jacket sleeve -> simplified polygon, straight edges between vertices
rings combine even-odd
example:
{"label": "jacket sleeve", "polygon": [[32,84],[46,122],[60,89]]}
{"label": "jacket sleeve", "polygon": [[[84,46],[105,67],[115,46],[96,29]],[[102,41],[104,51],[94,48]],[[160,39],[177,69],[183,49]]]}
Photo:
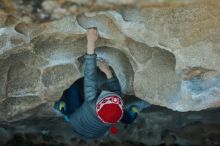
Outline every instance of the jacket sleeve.
{"label": "jacket sleeve", "polygon": [[111,79],[107,79],[107,84],[106,85],[108,90],[112,92],[116,93],[122,97],[121,87],[118,79],[115,74],[114,74],[112,78]]}
{"label": "jacket sleeve", "polygon": [[97,75],[96,66],[96,61],[97,55],[95,54],[89,55],[91,54],[85,54],[84,57],[85,68],[84,71],[84,91],[85,101],[92,101],[97,95],[97,84],[96,79]]}

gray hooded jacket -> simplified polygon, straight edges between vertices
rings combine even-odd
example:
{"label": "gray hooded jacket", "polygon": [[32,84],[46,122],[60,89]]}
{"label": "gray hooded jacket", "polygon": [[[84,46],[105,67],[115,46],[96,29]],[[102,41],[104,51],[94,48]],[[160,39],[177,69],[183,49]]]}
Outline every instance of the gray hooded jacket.
{"label": "gray hooded jacket", "polygon": [[121,90],[119,82],[116,76],[115,75],[110,79],[107,80],[108,91],[103,91],[99,92],[98,86],[96,65],[96,61],[97,55],[95,54],[92,55],[86,54],[84,56],[85,67],[84,74],[84,95],[85,100],[81,107],[80,107],[71,115],[69,119],[75,132],[79,133],[78,134],[88,138],[98,138],[102,136],[108,131],[111,126],[102,122],[97,116],[96,113],[96,102],[104,97],[111,95],[116,95],[121,96]]}

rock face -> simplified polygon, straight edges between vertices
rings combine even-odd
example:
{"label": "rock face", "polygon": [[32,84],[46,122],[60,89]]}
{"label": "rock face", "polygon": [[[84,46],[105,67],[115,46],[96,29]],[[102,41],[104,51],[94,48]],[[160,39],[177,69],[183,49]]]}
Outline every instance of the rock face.
{"label": "rock face", "polygon": [[[136,125],[120,134],[118,140],[108,135],[99,141],[85,141],[75,136],[71,128],[51,110],[55,100],[59,98],[64,90],[70,86],[73,82],[83,75],[83,56],[86,51],[86,29],[90,27],[97,27],[100,37],[97,43],[97,51],[98,58],[104,58],[111,65],[119,79],[124,95],[134,95],[155,105],[166,107],[173,110],[182,112],[189,111],[198,111],[211,108],[220,107],[220,0],[199,1],[200,3],[193,3],[189,0],[138,0],[138,2],[134,0],[98,0],[94,1],[84,0],[61,0],[29,1],[21,0],[14,2],[18,5],[9,4],[12,1],[2,0],[0,6],[0,126],[0,145],[4,145],[10,140],[20,142],[30,140],[37,143],[59,144],[96,145],[130,144],[143,145],[159,145],[163,141],[168,145],[175,142],[185,145],[200,145],[211,146],[220,144],[219,122],[219,110],[179,113],[165,110],[147,111],[141,115]],[[7,8],[12,5],[12,9]],[[40,19],[36,20],[35,16]],[[55,21],[44,22],[50,20]]]}
{"label": "rock face", "polygon": [[[107,60],[113,68],[119,78],[122,88],[124,94],[131,95],[135,94],[138,97],[156,105],[164,106],[177,111],[195,111],[220,106],[220,15],[219,10],[220,2],[205,4],[193,4],[184,6],[168,7],[162,9],[156,8],[129,9],[118,11],[103,11],[87,13],[75,16],[67,17],[57,21],[39,24],[32,24],[15,16],[1,12],[0,17],[1,21],[0,28],[0,96],[1,106],[11,111],[6,115],[3,109],[0,112],[0,117],[3,121],[14,116],[18,109],[29,109],[44,103],[52,104],[72,82],[83,75],[83,61],[82,57],[86,50],[86,28],[91,27],[97,27],[100,35],[100,38],[97,44],[97,52],[98,56]],[[30,96],[31,107],[22,105],[22,97],[27,102]],[[32,98],[37,101],[32,103]]]}

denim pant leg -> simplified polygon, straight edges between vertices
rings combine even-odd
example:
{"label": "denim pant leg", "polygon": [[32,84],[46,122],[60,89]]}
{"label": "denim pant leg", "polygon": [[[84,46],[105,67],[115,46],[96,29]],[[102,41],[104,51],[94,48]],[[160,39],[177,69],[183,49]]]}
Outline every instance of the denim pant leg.
{"label": "denim pant leg", "polygon": [[125,124],[132,124],[137,117],[137,113],[130,112],[132,111],[128,109],[125,109],[124,112],[123,116],[121,120],[122,123]]}
{"label": "denim pant leg", "polygon": [[65,115],[69,115],[73,113],[75,109],[79,108],[82,105],[83,101],[82,93],[83,85],[84,78],[81,78],[79,79],[72,84],[68,89],[64,91],[63,96],[62,95],[61,100],[65,102],[66,104],[66,109],[64,113]]}

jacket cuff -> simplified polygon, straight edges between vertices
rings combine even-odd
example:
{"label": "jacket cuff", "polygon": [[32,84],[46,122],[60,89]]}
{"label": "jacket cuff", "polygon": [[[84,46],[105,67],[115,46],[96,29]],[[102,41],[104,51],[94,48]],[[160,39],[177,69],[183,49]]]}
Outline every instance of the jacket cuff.
{"label": "jacket cuff", "polygon": [[84,57],[89,59],[90,58],[96,58],[97,56],[97,54],[93,53],[95,54],[89,54],[85,53]]}
{"label": "jacket cuff", "polygon": [[117,80],[117,79],[113,74],[112,78],[108,79],[107,78],[107,82],[111,82]]}

